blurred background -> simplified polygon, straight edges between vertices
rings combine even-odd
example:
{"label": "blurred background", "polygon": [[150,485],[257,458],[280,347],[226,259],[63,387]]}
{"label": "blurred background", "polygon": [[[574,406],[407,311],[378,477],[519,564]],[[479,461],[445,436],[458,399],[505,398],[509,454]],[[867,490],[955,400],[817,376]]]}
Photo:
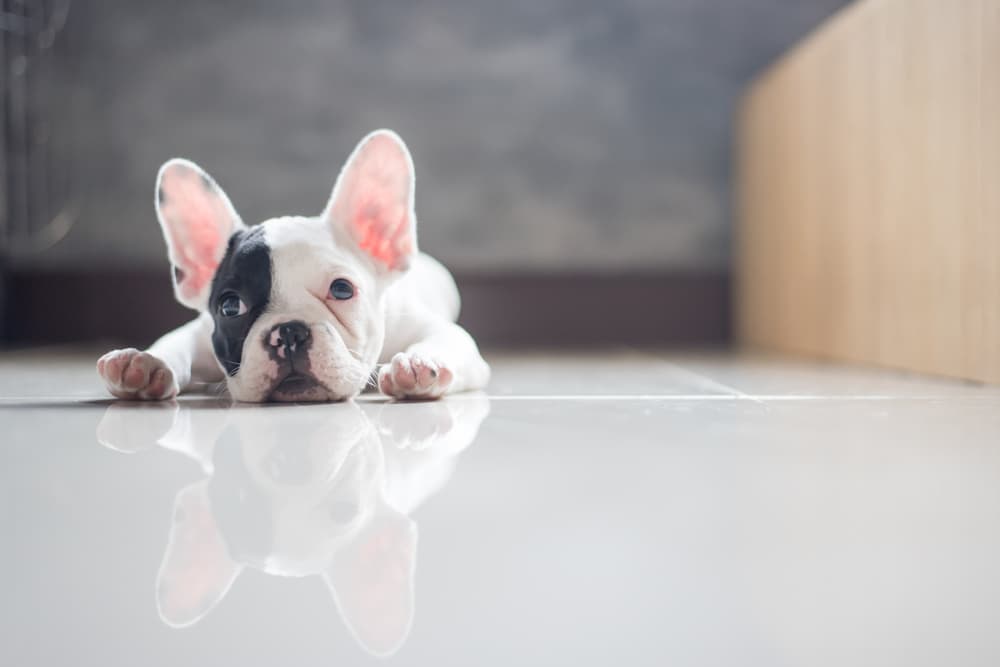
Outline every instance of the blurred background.
{"label": "blurred background", "polygon": [[315,214],[323,207],[337,172],[354,144],[371,129],[391,126],[407,140],[415,160],[420,244],[454,270],[464,294],[464,322],[484,344],[575,344],[722,343],[730,338],[731,186],[734,109],[750,79],[844,3],[840,0],[644,0],[604,1],[471,0],[239,2],[99,0],[89,2],[4,0],[0,28],[0,129],[0,335],[6,344],[107,340],[141,346],[190,315],[172,301],[165,250],[152,207],[155,170],[167,157],[184,156],[201,164],[221,183],[248,224],[281,214]]}

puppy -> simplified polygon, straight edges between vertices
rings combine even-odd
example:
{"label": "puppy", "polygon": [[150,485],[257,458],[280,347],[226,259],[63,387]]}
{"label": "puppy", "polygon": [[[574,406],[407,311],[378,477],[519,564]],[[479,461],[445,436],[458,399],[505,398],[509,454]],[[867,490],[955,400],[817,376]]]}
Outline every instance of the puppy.
{"label": "puppy", "polygon": [[176,299],[201,313],[197,319],[163,336],[145,352],[130,348],[111,351],[100,358],[96,366],[109,391],[120,399],[169,400],[196,382],[226,382],[231,396],[237,401],[336,401],[356,396],[368,383],[379,363],[378,386],[383,393],[399,399],[435,399],[447,393],[483,388],[489,380],[489,368],[470,335],[456,324],[460,297],[451,275],[441,264],[417,250],[413,163],[403,140],[390,130],[377,130],[361,140],[340,173],[326,208],[318,217],[274,217],[254,227],[245,226],[220,186],[198,166],[181,158],[168,161],[158,172],[155,206],[168,249]]}

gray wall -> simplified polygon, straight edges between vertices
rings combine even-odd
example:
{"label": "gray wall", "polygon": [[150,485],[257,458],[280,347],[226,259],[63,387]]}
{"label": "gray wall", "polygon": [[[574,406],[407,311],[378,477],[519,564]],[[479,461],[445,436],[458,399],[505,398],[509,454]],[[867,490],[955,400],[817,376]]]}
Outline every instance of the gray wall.
{"label": "gray wall", "polygon": [[226,189],[247,223],[284,213],[314,214],[323,206],[338,168],[358,138],[380,125],[396,128],[409,143],[417,165],[417,207],[421,246],[460,270],[721,270],[730,259],[730,119],[741,89],[755,73],[844,2],[840,0],[638,0],[607,1],[470,0],[241,2],[100,0],[76,3],[64,34],[62,76],[73,85],[76,163],[85,203],[78,223],[62,243],[25,263],[65,267],[162,265],[164,252],[151,204],[154,173],[164,159],[179,154],[203,164]]}

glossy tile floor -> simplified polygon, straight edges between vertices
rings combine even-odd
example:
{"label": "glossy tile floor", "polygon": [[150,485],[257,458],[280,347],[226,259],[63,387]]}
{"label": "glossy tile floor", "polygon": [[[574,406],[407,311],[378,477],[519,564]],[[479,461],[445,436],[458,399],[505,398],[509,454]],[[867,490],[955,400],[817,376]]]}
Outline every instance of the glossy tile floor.
{"label": "glossy tile floor", "polygon": [[881,372],[723,355],[494,356],[495,378],[488,395],[461,395],[438,403],[393,404],[371,395],[348,405],[232,407],[222,398],[196,395],[164,406],[116,403],[103,397],[92,368],[93,356],[18,353],[0,357],[0,469],[3,527],[0,665],[44,665],[355,665],[385,659],[403,665],[999,665],[1000,652],[1000,389]]}

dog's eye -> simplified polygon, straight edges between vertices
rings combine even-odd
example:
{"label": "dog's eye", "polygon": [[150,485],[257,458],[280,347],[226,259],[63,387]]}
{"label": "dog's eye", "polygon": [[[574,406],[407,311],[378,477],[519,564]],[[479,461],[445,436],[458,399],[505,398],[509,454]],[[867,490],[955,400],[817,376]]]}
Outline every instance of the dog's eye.
{"label": "dog's eye", "polygon": [[246,305],[238,296],[231,294],[222,298],[219,305],[219,313],[224,317],[235,317],[245,314],[248,310]]}
{"label": "dog's eye", "polygon": [[347,279],[339,278],[332,282],[329,290],[330,294],[334,299],[341,300],[346,300],[351,298],[354,294],[354,289],[352,284]]}

